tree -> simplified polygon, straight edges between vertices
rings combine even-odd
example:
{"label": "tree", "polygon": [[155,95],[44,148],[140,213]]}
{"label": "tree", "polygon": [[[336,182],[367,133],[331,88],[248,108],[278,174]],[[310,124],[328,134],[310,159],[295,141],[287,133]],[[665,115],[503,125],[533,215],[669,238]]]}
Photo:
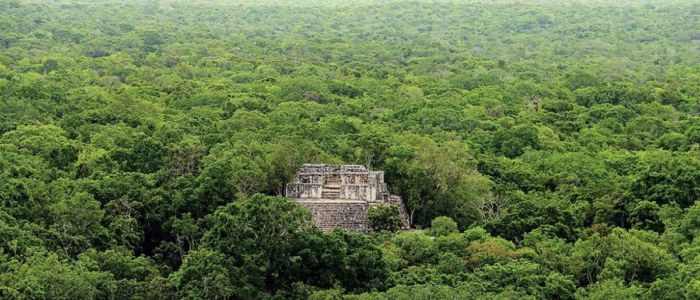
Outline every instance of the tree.
{"label": "tree", "polygon": [[54,125],[31,125],[20,127],[3,135],[0,138],[0,145],[7,151],[20,151],[29,155],[34,155],[42,158],[53,167],[62,168],[66,168],[77,159],[78,148],[65,135],[65,131]]}
{"label": "tree", "polygon": [[[91,245],[98,246],[106,243],[107,232],[102,225],[102,221],[104,216],[104,212],[101,208],[101,204],[97,201],[88,193],[80,192],[51,206],[50,210],[52,215],[53,223],[51,227],[59,236],[62,245],[67,253],[74,254],[84,251]],[[85,241],[79,242],[77,240],[85,239]]]}
{"label": "tree", "polygon": [[364,160],[363,164],[370,170],[375,166],[380,166],[385,158],[386,152],[389,147],[391,138],[389,132],[386,128],[374,125],[367,125],[362,127],[354,140],[358,147],[362,149]]}
{"label": "tree", "polygon": [[634,286],[630,287],[626,287],[621,280],[608,280],[606,281],[602,281],[590,286],[586,289],[576,294],[578,299],[597,299],[601,300],[606,299],[629,299],[629,300],[641,298],[643,291],[640,287]]}
{"label": "tree", "polygon": [[59,66],[58,62],[56,60],[52,59],[49,59],[45,61],[44,64],[41,69],[41,72],[45,74],[50,72],[53,71],[58,70]]}
{"label": "tree", "polygon": [[271,145],[269,151],[266,156],[267,168],[266,172],[268,175],[269,188],[277,195],[283,195],[286,184],[291,180],[303,163],[318,160],[320,155],[319,150],[309,143],[302,140],[284,140]]}
{"label": "tree", "polygon": [[549,200],[533,200],[525,201],[512,205],[496,219],[492,219],[486,223],[485,228],[493,234],[501,236],[514,241],[520,241],[524,234],[538,228],[542,228],[562,238],[573,241],[576,237],[576,232],[572,230],[580,222],[571,211],[564,209],[557,202]]}
{"label": "tree", "polygon": [[[338,239],[343,242],[340,244],[344,249],[344,253],[338,253],[336,258],[343,262],[339,265],[331,265],[323,266],[329,270],[333,270],[341,286],[347,291],[353,293],[385,289],[385,283],[390,275],[387,263],[384,259],[382,250],[374,239],[366,235],[358,233],[353,233],[338,229],[336,229],[327,237],[330,239]],[[312,270],[318,270],[323,268],[312,268]]]}
{"label": "tree", "polygon": [[[304,261],[289,260],[288,257],[297,256],[302,242],[314,229],[310,213],[299,205],[284,198],[264,196],[259,194],[239,202],[229,204],[217,210],[210,218],[211,228],[203,235],[202,248],[219,252],[226,257],[233,269],[231,276],[239,272],[246,275],[240,279],[244,285],[253,287],[257,290],[273,293],[280,289],[286,288],[298,279],[295,271],[302,268]],[[237,294],[243,296],[251,294]]]}
{"label": "tree", "polygon": [[106,297],[108,292],[100,289],[110,284],[110,276],[106,273],[90,271],[83,266],[72,264],[67,260],[59,258],[57,254],[34,248],[35,251],[23,262],[12,260],[2,263],[3,272],[0,276],[0,280],[3,284],[0,293],[4,296],[15,298],[75,299],[92,299],[100,297]]}
{"label": "tree", "polygon": [[530,149],[535,150],[539,149],[539,141],[537,128],[531,125],[523,124],[506,129],[502,129],[497,132],[496,133],[493,139],[494,147],[498,153],[500,153],[510,158],[518,157],[524,153],[526,149]]}
{"label": "tree", "polygon": [[484,288],[488,291],[502,291],[504,286],[527,295],[531,295],[537,298],[558,299],[572,299],[575,291],[575,285],[569,276],[565,276],[559,273],[547,270],[534,263],[524,260],[517,260],[502,264],[488,265],[476,271],[474,278],[485,284],[480,288]]}
{"label": "tree", "polygon": [[395,232],[399,230],[403,225],[403,221],[401,218],[399,207],[392,205],[382,205],[378,206],[370,207],[367,212],[367,218],[369,227],[374,231],[384,231]]}
{"label": "tree", "polygon": [[160,275],[160,271],[157,264],[149,258],[143,256],[137,257],[133,257],[126,248],[119,248],[102,252],[91,249],[79,255],[77,263],[83,266],[87,269],[93,272],[107,272],[113,281],[103,283],[107,286],[101,287],[110,297],[119,298],[124,298],[137,297],[143,295],[147,295],[161,298],[170,296],[169,292],[169,288],[165,289],[159,288],[158,282],[165,280]]}
{"label": "tree", "polygon": [[660,207],[656,203],[647,201],[640,201],[634,205],[630,211],[630,221],[629,221],[633,228],[637,229],[648,230],[659,232],[663,232],[664,228],[659,213]]}
{"label": "tree", "polygon": [[205,250],[193,251],[188,254],[179,270],[171,275],[170,278],[177,290],[178,296],[185,299],[198,299],[203,297],[209,299],[229,299],[235,296],[256,296],[255,288],[248,285],[236,285],[237,282],[232,282],[233,275],[246,276],[243,274],[231,274],[229,269],[231,264],[224,255],[215,251],[203,249]]}
{"label": "tree", "polygon": [[477,198],[489,191],[489,181],[476,172],[472,157],[467,151],[466,146],[458,142],[451,141],[440,145],[425,137],[414,135],[408,135],[404,137],[396,137],[396,145],[390,149],[391,156],[386,161],[387,182],[398,190],[402,198],[406,201],[411,224],[423,225],[440,213],[466,221],[459,225],[465,227],[469,225],[466,216],[477,216]]}
{"label": "tree", "polygon": [[400,251],[401,257],[407,261],[409,265],[418,265],[426,263],[432,263],[436,261],[438,253],[434,242],[430,237],[418,232],[404,232],[397,235],[392,239],[392,243],[396,245]]}
{"label": "tree", "polygon": [[626,283],[641,282],[649,283],[669,275],[673,272],[677,262],[667,251],[658,247],[647,240],[646,233],[633,231],[628,233],[624,229],[615,228],[606,237],[595,233],[585,239],[577,241],[574,245],[574,250],[571,255],[571,262],[570,269],[575,277],[585,283],[592,283],[608,279],[614,280],[619,279]]}
{"label": "tree", "polygon": [[451,218],[447,217],[437,217],[431,221],[431,226],[428,232],[432,236],[438,237],[442,236],[446,236],[454,232],[458,232],[457,224]]}

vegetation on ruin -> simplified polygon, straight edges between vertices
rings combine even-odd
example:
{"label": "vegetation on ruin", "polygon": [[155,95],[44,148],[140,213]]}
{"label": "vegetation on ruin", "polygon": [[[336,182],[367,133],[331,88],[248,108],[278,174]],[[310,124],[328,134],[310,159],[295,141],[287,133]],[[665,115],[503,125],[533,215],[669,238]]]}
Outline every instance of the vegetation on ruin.
{"label": "vegetation on ruin", "polygon": [[[127,0],[0,0],[0,299],[700,299],[700,4],[691,0],[565,0],[346,1]],[[391,211],[375,212],[376,233],[323,232],[314,226],[308,211],[281,196],[294,171],[304,162],[362,164],[384,172],[392,192],[403,197],[416,230],[394,233]]]}

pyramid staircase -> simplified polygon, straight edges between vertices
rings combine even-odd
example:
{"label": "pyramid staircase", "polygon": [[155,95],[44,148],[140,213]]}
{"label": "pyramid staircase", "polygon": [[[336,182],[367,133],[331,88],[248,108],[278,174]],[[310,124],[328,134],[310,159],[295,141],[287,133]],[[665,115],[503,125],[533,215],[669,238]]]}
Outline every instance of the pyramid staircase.
{"label": "pyramid staircase", "polygon": [[333,178],[326,181],[323,186],[322,189],[321,197],[325,199],[334,199],[339,197],[340,193],[340,180],[338,177],[337,179]]}

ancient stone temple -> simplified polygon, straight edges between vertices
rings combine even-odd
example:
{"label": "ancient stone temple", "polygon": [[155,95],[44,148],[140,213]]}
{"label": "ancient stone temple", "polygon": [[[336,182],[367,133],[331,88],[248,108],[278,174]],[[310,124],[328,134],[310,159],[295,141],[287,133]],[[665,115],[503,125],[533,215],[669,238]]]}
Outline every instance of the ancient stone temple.
{"label": "ancient stone temple", "polygon": [[378,205],[395,205],[399,206],[405,229],[409,227],[408,215],[400,197],[390,194],[384,181],[384,173],[380,171],[368,171],[364,166],[355,165],[304,164],[292,181],[286,185],[285,196],[296,201],[310,210],[317,225],[326,232],[338,227],[354,231],[369,231],[367,216],[367,211],[370,207]]}

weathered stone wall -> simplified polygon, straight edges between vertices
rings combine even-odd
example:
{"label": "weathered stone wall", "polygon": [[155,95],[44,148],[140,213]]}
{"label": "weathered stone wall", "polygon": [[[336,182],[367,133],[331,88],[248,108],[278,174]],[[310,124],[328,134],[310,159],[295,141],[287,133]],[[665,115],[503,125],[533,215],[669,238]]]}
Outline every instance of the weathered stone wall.
{"label": "weathered stone wall", "polygon": [[330,231],[335,228],[343,228],[347,230],[364,232],[368,231],[367,218],[366,214],[368,206],[367,202],[345,201],[330,202],[316,201],[299,201],[297,202],[311,211],[316,225],[325,231]]}
{"label": "weathered stone wall", "polygon": [[291,198],[321,198],[322,194],[322,185],[306,184],[288,184],[285,189],[285,193],[286,197]]}
{"label": "weathered stone wall", "polygon": [[376,198],[376,189],[371,187],[372,186],[364,185],[347,184],[340,187],[340,193],[339,198],[342,199],[356,200],[369,201],[374,201]]}

